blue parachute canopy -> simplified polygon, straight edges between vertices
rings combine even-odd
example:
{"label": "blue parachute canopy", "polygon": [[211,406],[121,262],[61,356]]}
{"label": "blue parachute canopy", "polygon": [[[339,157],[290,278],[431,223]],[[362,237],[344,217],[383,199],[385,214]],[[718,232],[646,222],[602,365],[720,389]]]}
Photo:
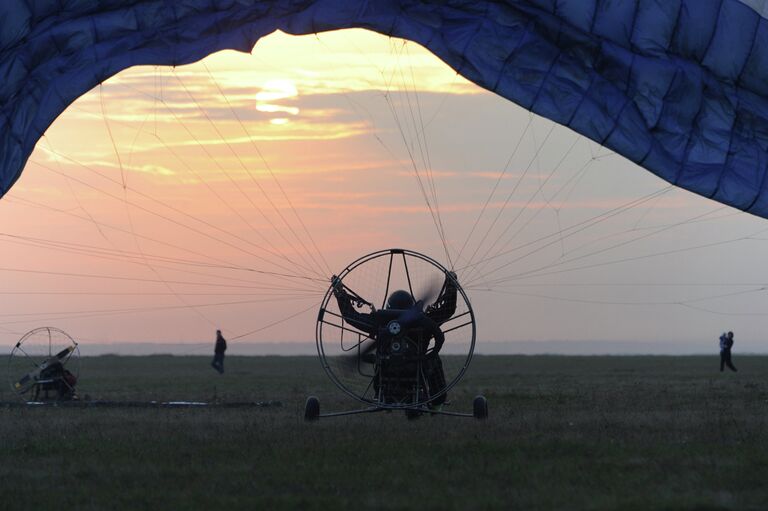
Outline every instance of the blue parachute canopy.
{"label": "blue parachute canopy", "polygon": [[137,65],[178,65],[190,63],[224,48],[250,52],[258,39],[278,29],[295,35],[358,27],[419,42],[468,79],[524,107],[564,125],[621,154],[673,184],[760,216],[768,217],[768,195],[765,177],[768,160],[768,27],[763,0],[285,0],[268,1],[240,0],[1,0],[0,5],[0,197],[16,182],[39,137],[69,104],[96,85],[124,69]]}

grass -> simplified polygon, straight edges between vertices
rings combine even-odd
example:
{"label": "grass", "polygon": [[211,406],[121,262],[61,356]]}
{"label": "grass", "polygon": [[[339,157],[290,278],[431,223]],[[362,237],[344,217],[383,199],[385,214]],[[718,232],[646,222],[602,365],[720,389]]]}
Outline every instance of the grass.
{"label": "grass", "polygon": [[[324,411],[356,407],[355,403],[336,392],[313,357],[233,357],[226,359],[227,373],[219,377],[208,365],[207,357],[150,357],[98,357],[83,360],[80,391],[94,399],[157,400],[282,401],[280,408],[214,409],[0,409],[0,499],[2,510],[43,508],[90,509],[420,509],[715,510],[768,509],[768,357],[737,357],[738,373],[718,373],[718,357],[477,357],[467,376],[450,397],[454,411],[470,410],[472,397],[480,392],[490,399],[489,421],[444,417],[426,417],[408,422],[402,413],[365,415],[303,423],[303,401],[309,393],[319,396]],[[0,399],[10,399],[9,391],[3,389]]]}

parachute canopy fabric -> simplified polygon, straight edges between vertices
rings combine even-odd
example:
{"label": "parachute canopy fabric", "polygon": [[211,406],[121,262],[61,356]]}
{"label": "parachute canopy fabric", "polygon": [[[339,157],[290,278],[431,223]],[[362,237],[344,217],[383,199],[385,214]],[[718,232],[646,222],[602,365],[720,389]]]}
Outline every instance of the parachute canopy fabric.
{"label": "parachute canopy fabric", "polygon": [[183,65],[225,48],[249,52],[259,39],[277,29],[298,35],[357,27],[418,42],[470,80],[526,108],[569,127],[624,156],[675,185],[760,216],[768,217],[768,184],[765,179],[768,160],[768,24],[764,0],[367,0],[3,0],[0,4],[0,197],[18,178],[39,137],[64,109],[81,95],[119,71],[135,65]]}

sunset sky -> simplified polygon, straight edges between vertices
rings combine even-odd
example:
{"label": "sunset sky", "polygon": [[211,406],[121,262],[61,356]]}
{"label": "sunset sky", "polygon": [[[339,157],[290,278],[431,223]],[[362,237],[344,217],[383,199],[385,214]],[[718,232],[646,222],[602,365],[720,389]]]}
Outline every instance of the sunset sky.
{"label": "sunset sky", "polygon": [[[52,126],[38,144],[20,180],[0,202],[1,345],[8,346],[36,326],[59,326],[84,343],[181,342],[212,341],[216,327],[242,342],[305,342],[313,339],[317,308],[330,276],[364,253],[395,246],[421,251],[456,269],[478,313],[478,343],[493,341],[615,341],[672,342],[714,351],[718,334],[731,328],[746,349],[763,351],[768,314],[768,222],[674,188],[604,148],[467,82],[420,46],[358,30],[299,37],[276,33],[258,42],[251,55],[225,51],[192,65],[176,68],[137,67],[121,73],[79,99]],[[442,225],[447,240],[444,247],[435,224]]]}

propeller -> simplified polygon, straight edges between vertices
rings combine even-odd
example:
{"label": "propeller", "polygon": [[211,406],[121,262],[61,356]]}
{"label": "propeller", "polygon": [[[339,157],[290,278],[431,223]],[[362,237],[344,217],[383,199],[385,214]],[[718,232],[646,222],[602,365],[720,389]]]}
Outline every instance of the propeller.
{"label": "propeller", "polygon": [[14,389],[18,392],[23,392],[27,390],[24,388],[28,386],[32,383],[38,381],[40,374],[55,363],[61,363],[74,351],[77,346],[76,343],[62,350],[58,353],[42,362],[37,368],[25,375],[14,384]]}

